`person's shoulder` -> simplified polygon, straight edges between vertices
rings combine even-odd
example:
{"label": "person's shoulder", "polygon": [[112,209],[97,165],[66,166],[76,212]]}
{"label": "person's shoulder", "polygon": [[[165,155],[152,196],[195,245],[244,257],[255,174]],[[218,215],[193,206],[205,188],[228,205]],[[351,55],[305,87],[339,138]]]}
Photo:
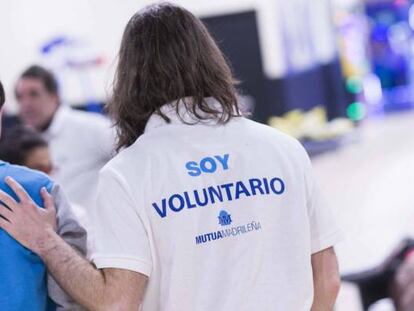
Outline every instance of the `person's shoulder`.
{"label": "person's shoulder", "polygon": [[129,176],[134,175],[134,172],[140,171],[141,178],[147,172],[151,170],[151,165],[153,157],[160,154],[164,145],[159,139],[149,139],[146,134],[142,134],[131,146],[122,149],[111,159],[109,160],[101,170],[101,174],[107,172],[117,173],[124,176]]}
{"label": "person's shoulder", "polygon": [[282,147],[286,152],[291,152],[303,154],[305,151],[301,143],[295,138],[277,129],[265,124],[261,123],[245,118],[238,118],[235,123],[236,126],[242,127],[242,131],[241,135],[251,134],[249,135],[271,147],[272,146]]}
{"label": "person's shoulder", "polygon": [[107,168],[110,169],[116,169],[120,167],[126,166],[127,167],[132,166],[137,163],[145,164],[144,163],[148,157],[148,147],[146,149],[139,138],[135,143],[128,147],[122,149],[110,160],[106,164],[103,169]]}
{"label": "person's shoulder", "polygon": [[23,166],[15,165],[6,163],[5,165],[1,166],[0,173],[2,183],[4,182],[4,178],[8,176],[12,177],[14,179],[24,187],[35,185],[39,187],[46,187],[50,190],[53,184],[53,183],[49,176],[39,171],[33,170]]}
{"label": "person's shoulder", "polygon": [[63,107],[64,111],[65,119],[70,122],[77,124],[81,126],[96,127],[96,126],[110,128],[111,124],[110,120],[102,114],[94,112],[89,112],[67,107]]}

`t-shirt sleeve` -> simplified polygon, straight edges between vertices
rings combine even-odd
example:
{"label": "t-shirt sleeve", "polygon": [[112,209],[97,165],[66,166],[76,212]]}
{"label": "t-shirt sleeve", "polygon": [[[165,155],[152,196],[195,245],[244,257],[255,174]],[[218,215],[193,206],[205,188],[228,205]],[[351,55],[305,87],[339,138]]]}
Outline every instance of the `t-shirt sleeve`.
{"label": "t-shirt sleeve", "polygon": [[77,206],[70,202],[60,186],[55,184],[52,191],[52,196],[53,196],[57,212],[57,223],[58,227],[57,233],[69,244],[81,254],[86,257],[87,251],[87,241],[89,238],[89,231],[86,226],[84,220],[79,217],[80,215],[76,210]]}
{"label": "t-shirt sleeve", "polygon": [[302,151],[305,153],[305,178],[307,202],[307,206],[309,217],[311,240],[311,250],[312,254],[319,252],[335,245],[343,239],[343,233],[339,227],[333,212],[330,206],[327,202],[320,188],[315,179],[311,163],[306,151]]}
{"label": "t-shirt sleeve", "polygon": [[[83,256],[86,256],[88,233],[85,228],[85,227],[77,216],[74,210],[74,206],[69,202],[62,190],[58,185],[54,184],[51,190],[52,196],[53,196],[57,212],[57,220],[58,228],[57,232],[63,239]],[[52,276],[48,274],[48,289],[49,295],[56,305],[56,311],[63,311],[67,310],[76,311],[84,310],[81,306],[76,303],[73,299],[62,290]]]}
{"label": "t-shirt sleeve", "polygon": [[131,196],[130,187],[121,175],[112,170],[106,168],[101,171],[99,181],[97,199],[97,203],[93,209],[91,217],[91,221],[94,233],[93,250],[92,248],[91,259],[98,269],[106,268],[116,268],[130,270],[149,276],[152,268],[152,263],[148,235],[145,227],[140,216],[136,210],[136,203]]}

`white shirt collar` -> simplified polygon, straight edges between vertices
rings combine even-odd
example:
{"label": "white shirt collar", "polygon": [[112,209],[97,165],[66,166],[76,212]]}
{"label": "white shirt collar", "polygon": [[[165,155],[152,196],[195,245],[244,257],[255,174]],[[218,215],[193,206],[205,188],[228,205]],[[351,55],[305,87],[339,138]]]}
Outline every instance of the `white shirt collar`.
{"label": "white shirt collar", "polygon": [[[190,97],[171,102],[164,105],[160,108],[161,112],[170,119],[170,123],[168,123],[157,113],[153,113],[147,122],[145,129],[145,132],[148,132],[156,128],[160,128],[169,124],[186,124],[184,123],[193,124],[214,125],[218,125],[218,120],[212,119],[201,120],[196,117],[193,113],[186,108],[184,101],[188,104],[191,99]],[[208,106],[221,110],[223,108],[215,98],[209,97],[204,99]],[[207,114],[206,113],[197,108],[197,113],[202,116]],[[178,106],[178,115],[177,112],[177,104]]]}
{"label": "white shirt collar", "polygon": [[59,106],[54,115],[52,121],[50,125],[42,134],[43,137],[47,140],[49,140],[57,135],[63,127],[64,126],[64,122],[63,122],[70,108],[60,105],[62,106]]}

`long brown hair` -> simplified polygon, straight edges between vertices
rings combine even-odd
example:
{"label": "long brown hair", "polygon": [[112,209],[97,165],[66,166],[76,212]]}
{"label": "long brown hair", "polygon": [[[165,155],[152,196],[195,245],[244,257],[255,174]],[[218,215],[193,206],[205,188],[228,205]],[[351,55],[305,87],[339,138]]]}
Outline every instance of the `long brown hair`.
{"label": "long brown hair", "polygon": [[[118,64],[113,87],[113,94],[107,106],[108,111],[114,119],[118,134],[117,150],[132,145],[139,136],[144,132],[145,126],[150,116],[155,112],[159,114],[169,123],[169,118],[161,113],[160,107],[167,103],[191,96],[192,101],[185,101],[188,110],[192,112],[198,119],[216,119],[219,124],[227,123],[233,116],[239,116],[235,83],[231,71],[223,55],[201,20],[185,9],[168,3],[164,3],[147,7],[133,16],[128,23],[124,32],[120,48]],[[221,107],[211,107],[203,100],[207,97],[213,97],[219,102]],[[197,111],[203,112],[201,116]]]}

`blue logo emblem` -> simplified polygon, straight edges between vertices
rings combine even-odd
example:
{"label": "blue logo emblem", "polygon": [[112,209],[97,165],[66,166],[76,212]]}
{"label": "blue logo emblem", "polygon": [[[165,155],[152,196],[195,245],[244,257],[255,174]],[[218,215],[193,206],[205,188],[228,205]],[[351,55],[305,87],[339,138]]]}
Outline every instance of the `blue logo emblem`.
{"label": "blue logo emblem", "polygon": [[219,224],[222,226],[226,226],[231,224],[232,222],[231,215],[226,212],[227,211],[221,210],[218,217],[219,221]]}

